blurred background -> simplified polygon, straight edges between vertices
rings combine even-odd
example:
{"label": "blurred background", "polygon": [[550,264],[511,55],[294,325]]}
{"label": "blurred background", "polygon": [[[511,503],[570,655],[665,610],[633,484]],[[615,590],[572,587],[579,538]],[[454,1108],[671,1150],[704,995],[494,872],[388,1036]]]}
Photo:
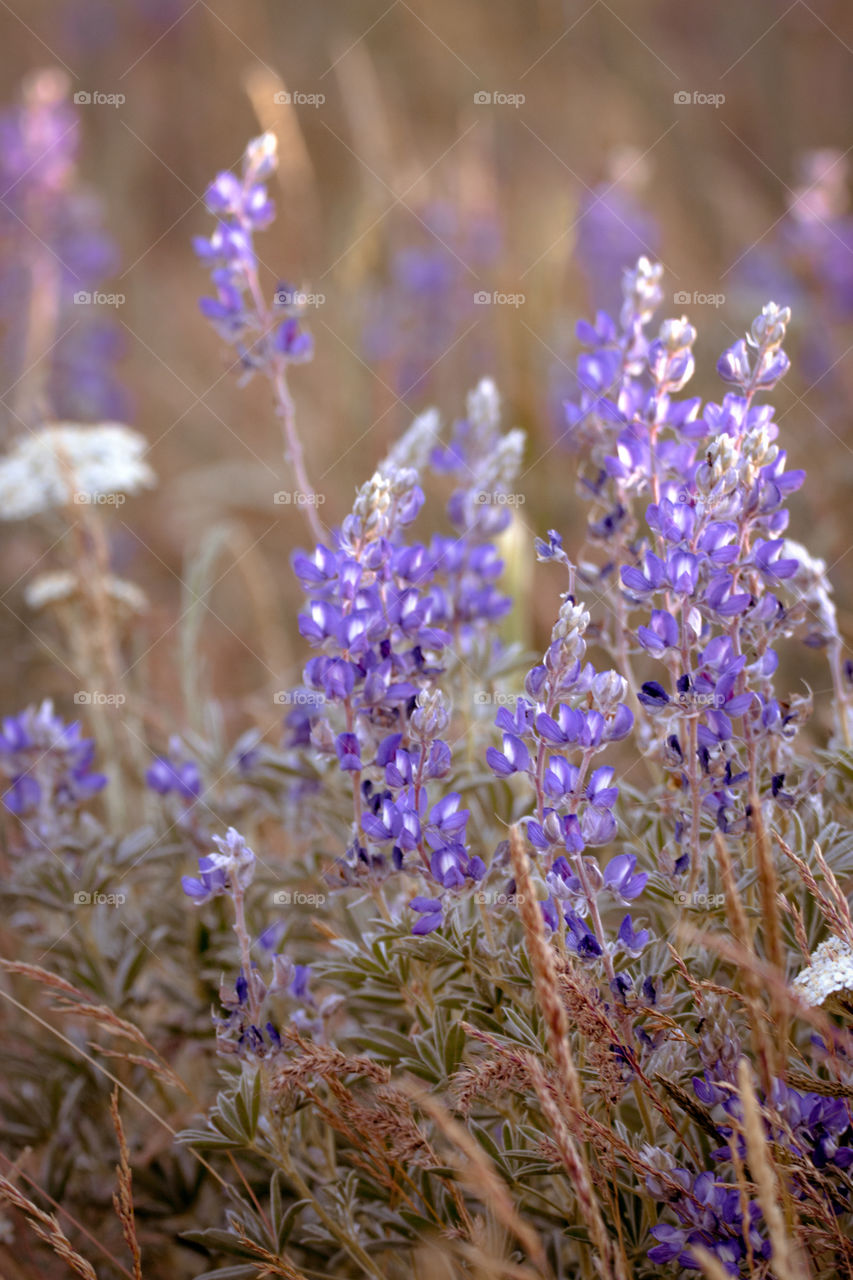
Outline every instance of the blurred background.
{"label": "blurred background", "polygon": [[[296,634],[289,553],[308,538],[299,510],[273,504],[287,477],[267,383],[239,384],[231,352],[198,313],[198,297],[210,290],[191,239],[212,229],[203,191],[217,171],[238,166],[247,140],[267,128],[279,137],[278,220],[257,240],[269,287],[287,280],[315,297],[305,320],[317,344],[314,363],[294,370],[292,384],[311,477],[323,498],[322,521],[337,524],[388,445],[416,413],[435,402],[450,423],[477,378],[492,374],[505,395],[507,418],[530,433],[518,527],[528,642],[539,643],[551,621],[558,584],[532,592],[532,537],[555,525],[570,538],[584,527],[560,407],[572,387],[576,320],[618,302],[620,269],[645,251],[666,263],[667,314],[688,313],[700,332],[694,394],[721,397],[714,361],[768,298],[795,308],[789,350],[795,367],[774,396],[791,465],[808,467],[810,481],[794,501],[791,533],[828,562],[841,602],[851,599],[849,489],[853,466],[853,246],[848,159],[853,146],[853,11],[845,0],[718,0],[714,5],[616,0],[316,0],[309,5],[291,0],[14,0],[2,5],[6,162],[1,196],[2,431],[7,446],[41,416],[127,421],[145,435],[160,485],[114,513],[109,548],[116,570],[145,588],[150,608],[134,624],[133,644],[148,678],[167,693],[156,729],[163,737],[185,718],[176,690],[175,655],[189,599],[180,578],[206,571],[198,630],[211,690],[236,717],[297,677],[305,654]],[[20,273],[34,263],[64,272],[65,252],[27,205],[28,165],[14,156],[15,105],[68,95],[68,128],[50,154],[76,165],[77,239],[67,252],[82,255],[101,301],[74,303],[45,322],[22,305]],[[2,525],[0,668],[4,707],[16,710],[23,696],[63,695],[48,621],[35,618],[25,602],[26,584],[63,554],[32,521]]]}

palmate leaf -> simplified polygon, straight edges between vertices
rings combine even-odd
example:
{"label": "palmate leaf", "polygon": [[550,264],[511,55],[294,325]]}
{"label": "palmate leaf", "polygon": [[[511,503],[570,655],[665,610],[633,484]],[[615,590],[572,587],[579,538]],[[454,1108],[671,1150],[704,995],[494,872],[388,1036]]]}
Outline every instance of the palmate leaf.
{"label": "palmate leaf", "polygon": [[200,1151],[211,1150],[239,1150],[245,1148],[245,1143],[240,1139],[229,1137],[221,1133],[217,1134],[211,1130],[182,1130],[177,1135],[177,1140],[186,1144]]}

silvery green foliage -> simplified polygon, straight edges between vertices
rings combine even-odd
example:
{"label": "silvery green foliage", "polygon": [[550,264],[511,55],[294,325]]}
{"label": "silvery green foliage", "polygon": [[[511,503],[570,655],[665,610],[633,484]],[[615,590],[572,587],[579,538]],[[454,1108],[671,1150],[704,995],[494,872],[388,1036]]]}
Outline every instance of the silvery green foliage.
{"label": "silvery green foliage", "polygon": [[[103,774],[88,732],[43,705],[5,720],[0,740],[8,937],[3,996],[14,1017],[3,1046],[3,1139],[37,1184],[87,1227],[73,1242],[109,1275],[122,1245],[110,1203],[116,1140],[105,1119],[113,1082],[122,1088],[146,1275],[408,1278],[413,1275],[676,1276],[695,1268],[700,1244],[732,1275],[760,1279],[796,1237],[819,1278],[850,1271],[853,1064],[847,979],[853,934],[845,887],[853,873],[848,817],[853,786],[846,666],[825,568],[788,534],[787,496],[805,477],[788,471],[766,395],[784,374],[787,310],[769,304],[717,367],[731,388],[719,404],[681,396],[693,372],[695,331],[686,317],[649,329],[662,296],[660,267],[643,258],[625,277],[622,313],[582,327],[578,396],[566,407],[590,514],[585,547],[571,550],[556,530],[535,542],[554,621],[544,651],[524,656],[501,639],[512,603],[500,584],[518,517],[524,436],[506,428],[495,383],[480,381],[452,424],[430,411],[363,479],[350,513],[292,567],[307,599],[298,623],[306,662],[299,687],[282,692],[282,737],[271,743],[249,729],[232,742],[215,702],[188,698],[191,724],[152,752],[145,776],[153,822],[130,832],[102,819]],[[258,341],[252,238],[274,215],[264,187],[275,155],[263,138],[249,150],[241,179],[220,175],[207,198],[220,225],[201,246],[218,292],[204,309],[251,369],[268,373],[311,352],[285,300],[272,339]],[[834,724],[828,749],[804,731],[811,701],[784,688],[776,658],[817,637],[831,660]],[[745,1060],[761,1112],[757,1125],[785,1213],[776,1221],[746,1131]]]}
{"label": "silvery green foliage", "polygon": [[[596,620],[578,597],[578,570],[555,532],[539,545],[540,559],[562,562],[570,577],[545,659],[528,671],[499,645],[500,609],[469,617],[465,633],[440,629],[458,608],[441,583],[442,560],[408,535],[424,504],[425,476],[387,466],[361,492],[336,541],[294,565],[311,598],[302,633],[319,653],[306,667],[306,686],[323,694],[293,725],[294,738],[320,770],[305,801],[318,827],[276,890],[261,865],[247,894],[252,955],[223,986],[217,1024],[225,1083],[204,1125],[183,1134],[195,1151],[228,1152],[258,1177],[259,1205],[244,1197],[228,1223],[193,1235],[222,1265],[210,1275],[257,1275],[264,1251],[325,1275],[406,1276],[429,1249],[449,1250],[463,1275],[466,1241],[498,1272],[496,1257],[521,1265],[531,1246],[506,1220],[490,1240],[472,1228],[472,1216],[496,1209],[483,1175],[460,1176],[444,1111],[462,1124],[540,1242],[552,1274],[676,1275],[697,1266],[692,1246],[708,1249],[731,1275],[770,1275],[774,1242],[759,1189],[745,1172],[738,1063],[752,1064],[768,1147],[817,1274],[831,1276],[847,1248],[848,1168],[853,1162],[845,966],[853,935],[842,883],[853,871],[853,844],[843,824],[850,791],[849,750],[814,758],[794,736],[807,711],[777,694],[762,634],[792,645],[809,624],[783,580],[797,576],[800,558],[761,535],[782,530],[783,466],[767,412],[752,411],[752,397],[783,374],[786,313],[770,305],[721,363],[722,376],[741,385],[746,403],[720,406],[678,408],[672,397],[691,376],[694,332],[686,321],[665,322],[656,341],[645,342],[660,272],[645,262],[627,279],[623,346],[612,323],[599,316],[595,338],[614,346],[611,377],[630,379],[622,394],[611,380],[583,410],[609,434],[618,502],[648,507],[646,533],[624,542],[614,526],[593,531],[624,566],[623,620],[658,590],[666,607],[629,629],[627,650],[600,595]],[[566,1123],[586,1150],[610,1245],[596,1240],[536,1081],[559,1091],[550,1017],[538,980],[524,893],[534,895],[583,1100]],[[186,892],[234,897],[240,938],[243,888],[205,858]],[[618,672],[627,652],[632,669],[672,648],[671,689]],[[524,832],[532,871],[521,893],[506,836],[512,821]],[[464,485],[448,506],[464,540],[501,534],[468,519]],[[397,610],[412,563],[421,565],[408,633]],[[587,632],[612,645],[610,672],[588,662]],[[814,959],[833,974],[792,982],[828,931],[833,939]],[[620,767],[588,770],[594,753],[621,742]],[[666,468],[680,470],[682,492],[665,499]],[[634,732],[622,698],[636,696],[643,729]],[[477,437],[471,420],[456,427],[457,451]],[[747,592],[720,577],[721,566],[738,566]],[[678,444],[717,430],[714,449]],[[844,734],[847,690],[837,690],[836,720]],[[451,447],[430,460],[447,469]],[[649,552],[656,536],[675,551]]]}

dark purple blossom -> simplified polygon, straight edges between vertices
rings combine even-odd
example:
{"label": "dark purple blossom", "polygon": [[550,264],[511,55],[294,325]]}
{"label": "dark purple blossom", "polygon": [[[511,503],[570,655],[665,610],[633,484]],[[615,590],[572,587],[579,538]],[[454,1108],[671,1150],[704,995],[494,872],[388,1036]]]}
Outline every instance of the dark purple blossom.
{"label": "dark purple blossom", "polygon": [[107,784],[107,776],[94,770],[95,741],[83,737],[80,723],[66,723],[54,713],[52,702],[46,701],[40,705],[3,720],[0,735],[0,771],[7,784],[1,799],[7,810],[20,818],[23,841],[43,847],[71,832],[77,812]]}
{"label": "dark purple blossom", "polygon": [[200,796],[202,784],[200,772],[197,764],[189,759],[182,760],[167,756],[157,757],[146,773],[146,783],[154,791],[164,796],[174,793],[181,799],[190,803]]}

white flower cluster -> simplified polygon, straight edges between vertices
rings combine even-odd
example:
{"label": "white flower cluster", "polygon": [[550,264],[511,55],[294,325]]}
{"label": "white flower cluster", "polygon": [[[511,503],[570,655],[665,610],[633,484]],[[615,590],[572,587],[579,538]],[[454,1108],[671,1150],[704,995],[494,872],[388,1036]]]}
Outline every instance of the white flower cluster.
{"label": "white flower cluster", "polygon": [[821,1007],[826,1006],[848,1012],[853,1011],[853,949],[847,941],[832,935],[816,949],[807,968],[801,971],[793,981],[793,989],[811,1006]]}
{"label": "white flower cluster", "polygon": [[[80,577],[70,570],[59,570],[40,574],[26,586],[24,593],[25,603],[35,611],[63,603],[76,597],[81,588]],[[132,613],[144,613],[147,608],[147,599],[144,592],[132,582],[109,574],[102,585],[112,600]]]}
{"label": "white flower cluster", "polygon": [[488,446],[499,429],[501,421],[501,398],[493,379],[484,378],[466,396],[466,410],[468,421],[472,428],[479,443]]}
{"label": "white flower cluster", "polygon": [[647,257],[641,256],[635,267],[626,269],[623,273],[622,288],[624,302],[621,316],[623,325],[630,325],[635,316],[644,324],[649,320],[662,301],[661,281],[664,267],[659,263],[652,263]]}
{"label": "white flower cluster", "polygon": [[432,450],[439,441],[441,422],[439,411],[435,408],[430,408],[417,416],[399,440],[395,443],[378,469],[380,473],[385,474],[402,469],[413,469],[420,473],[424,470]]}
{"label": "white flower cluster", "polygon": [[155,474],[144,458],[148,442],[140,434],[121,424],[109,423],[87,426],[74,423],[59,423],[44,426],[21,439],[0,461],[0,518],[7,520],[24,519],[73,502],[96,502],[115,495],[134,494],[157,483]]}
{"label": "white flower cluster", "polygon": [[368,538],[386,537],[392,526],[392,514],[395,503],[408,497],[418,486],[418,473],[412,468],[390,469],[385,472],[377,471],[358,491],[352,513],[362,521],[364,536]]}

